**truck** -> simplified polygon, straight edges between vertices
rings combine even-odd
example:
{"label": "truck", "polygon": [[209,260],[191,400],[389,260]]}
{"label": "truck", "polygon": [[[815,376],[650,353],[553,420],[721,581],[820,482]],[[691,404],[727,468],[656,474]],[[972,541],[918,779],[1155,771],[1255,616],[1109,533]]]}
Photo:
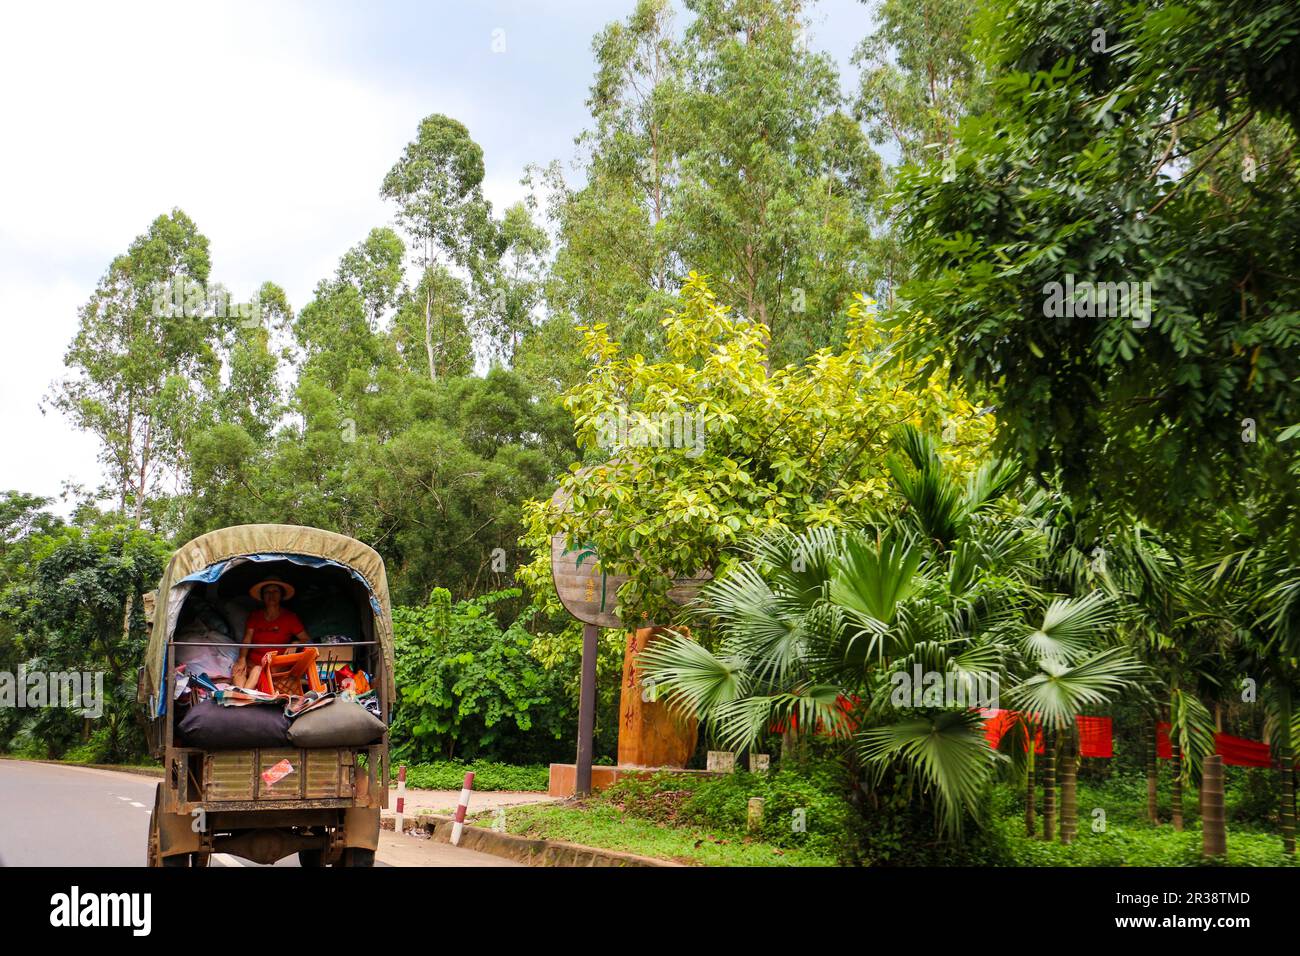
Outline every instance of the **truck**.
{"label": "truck", "polygon": [[[214,852],[230,855],[269,865],[296,853],[301,866],[374,866],[382,810],[388,806],[389,730],[394,700],[392,615],[384,562],[372,548],[346,535],[304,526],[257,524],[218,529],[191,540],[174,552],[153,595],[150,639],[137,685],[150,748],[163,767],[150,818],[147,865],[167,867],[207,866]],[[195,681],[208,685],[226,675],[199,675],[205,646],[228,657],[238,652],[243,632],[238,625],[256,606],[248,587],[269,578],[290,582],[297,595],[294,605],[314,646],[312,666],[329,682],[331,671],[365,675],[383,725],[382,736],[367,745],[297,747],[278,740],[269,745],[215,749],[195,744],[179,729],[197,696]],[[214,641],[194,641],[205,625],[191,622],[215,619]],[[330,706],[356,706],[331,699]]]}

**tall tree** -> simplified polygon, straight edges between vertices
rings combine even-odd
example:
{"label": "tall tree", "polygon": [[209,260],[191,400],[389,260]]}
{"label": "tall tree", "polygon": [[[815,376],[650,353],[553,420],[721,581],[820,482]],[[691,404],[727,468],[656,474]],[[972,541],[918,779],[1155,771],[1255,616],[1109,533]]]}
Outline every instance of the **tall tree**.
{"label": "tall tree", "polygon": [[838,76],[831,58],[806,48],[803,4],[794,0],[692,0],[686,7],[693,16],[680,36],[672,26],[669,4],[644,0],[627,20],[607,27],[596,40],[597,72],[589,102],[595,127],[583,137],[585,185],[567,191],[555,166],[548,177],[559,244],[551,293],[552,308],[571,313],[584,324],[607,323],[613,336],[629,351],[658,357],[665,348],[658,320],[687,271],[708,275],[719,293],[772,337],[771,362],[781,366],[841,340],[853,294],[871,287],[874,271],[867,255],[871,209],[881,184],[881,164],[858,125],[843,110]]}
{"label": "tall tree", "polygon": [[537,312],[544,296],[549,244],[546,232],[534,222],[525,203],[519,202],[507,208],[499,225],[500,256],[489,270],[478,298],[476,327],[489,353],[494,353],[508,363],[512,361],[521,342],[537,321]]}
{"label": "tall tree", "polygon": [[904,163],[923,163],[936,157],[943,162],[953,146],[957,122],[971,110],[980,77],[977,62],[968,49],[971,23],[977,4],[970,0],[862,0],[870,6],[875,29],[856,47],[852,61],[861,68],[858,92],[854,102],[855,113],[865,122],[874,143],[893,145]]}
{"label": "tall tree", "polygon": [[[853,102],[854,116],[865,123],[873,143],[895,152],[900,164],[951,163],[957,121],[979,108],[983,89],[978,62],[968,49],[975,2],[964,0],[863,0],[870,7],[874,29],[856,48],[851,61],[860,68],[859,87]],[[901,205],[890,190],[881,202],[870,245],[870,256],[880,273],[878,297],[892,305],[896,287],[907,279],[913,260],[901,238],[899,223]],[[886,169],[886,177],[892,186],[898,169]]]}
{"label": "tall tree", "polygon": [[[476,278],[499,251],[496,230],[481,186],[485,174],[482,150],[471,138],[464,125],[439,113],[423,119],[416,136],[384,178],[380,195],[397,203],[397,218],[420,249],[420,266],[425,273],[444,263],[466,268]],[[438,379],[448,344],[435,320],[437,282],[421,282],[427,368],[430,379]]]}
{"label": "tall tree", "polygon": [[371,230],[366,239],[349,250],[341,259],[338,270],[338,280],[354,285],[360,293],[372,329],[377,331],[383,317],[396,304],[403,282],[403,267],[406,248],[401,238],[392,229],[381,227]]}
{"label": "tall tree", "polygon": [[208,241],[190,218],[178,209],[155,219],[145,234],[136,239],[125,254],[115,258],[81,313],[78,330],[65,356],[65,365],[75,373],[56,385],[49,401],[78,427],[93,433],[101,443],[100,457],[108,472],[110,488],[122,516],[138,525],[145,519],[147,502],[176,460],[198,384],[217,366],[215,343],[234,316],[218,315],[208,297],[207,282],[210,268]]}
{"label": "tall tree", "polygon": [[1008,444],[1022,450],[1035,470],[1060,469],[1072,491],[1096,492],[1098,504],[1166,526],[1211,528],[1213,511],[1227,500],[1257,500],[1259,522],[1281,532],[1299,504],[1295,455],[1278,442],[1300,418],[1300,339],[1295,232],[1300,216],[1294,197],[1296,132],[1300,125],[1300,12],[1291,3],[1197,0],[1176,8],[1159,2],[1076,4],[999,0],[982,13],[975,31],[986,69],[995,77],[990,112],[962,123],[949,170],[936,161],[907,179],[904,199],[922,277],[903,293],[910,306],[900,320],[916,331],[918,348],[951,356],[954,372],[993,391]]}

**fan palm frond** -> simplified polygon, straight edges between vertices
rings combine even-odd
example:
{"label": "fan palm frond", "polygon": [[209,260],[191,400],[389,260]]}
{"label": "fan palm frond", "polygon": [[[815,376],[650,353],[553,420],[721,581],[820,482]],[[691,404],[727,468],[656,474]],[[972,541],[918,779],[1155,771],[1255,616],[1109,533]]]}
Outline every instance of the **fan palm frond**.
{"label": "fan palm frond", "polygon": [[906,600],[918,586],[917,572],[922,554],[919,548],[911,547],[897,538],[886,539],[876,545],[855,534],[846,539],[840,565],[830,583],[829,594],[831,599],[861,621],[878,621],[886,625],[893,623],[899,603]]}
{"label": "fan palm frond", "polygon": [[1031,677],[1007,691],[1006,696],[1011,706],[1017,709],[1041,714],[1044,725],[1064,729],[1087,707],[1108,703],[1122,691],[1134,687],[1145,671],[1144,666],[1129,655],[1124,647],[1112,647],[1092,655],[1071,666],[1050,658],[1040,660],[1041,673]]}
{"label": "fan palm frond", "polygon": [[729,704],[749,693],[752,682],[741,660],[716,656],[697,642],[680,634],[670,633],[647,646],[637,657],[637,663],[648,680],[652,681],[657,697],[665,701],[670,710],[682,716],[704,718],[720,706]]}
{"label": "fan palm frond", "polygon": [[1071,662],[1090,652],[1101,634],[1116,621],[1115,602],[1103,591],[1093,591],[1079,598],[1059,598],[1050,604],[1039,627],[1025,636],[1022,641],[1022,650],[1031,658],[1044,661]]}
{"label": "fan palm frond", "polygon": [[860,754],[867,765],[879,776],[892,765],[899,765],[921,781],[923,790],[932,797],[940,826],[949,834],[960,834],[965,816],[977,814],[980,797],[991,777],[998,758],[984,736],[982,718],[974,711],[945,711],[930,717],[920,717],[868,730],[859,735]]}

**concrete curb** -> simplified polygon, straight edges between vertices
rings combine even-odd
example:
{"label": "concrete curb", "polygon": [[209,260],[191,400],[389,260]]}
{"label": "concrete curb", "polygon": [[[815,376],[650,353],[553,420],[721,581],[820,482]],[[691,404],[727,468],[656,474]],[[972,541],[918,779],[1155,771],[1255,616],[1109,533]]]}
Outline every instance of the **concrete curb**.
{"label": "concrete curb", "polygon": [[[527,866],[542,867],[679,867],[683,864],[634,854],[545,839],[526,837],[466,824],[459,847],[495,855]],[[440,814],[421,814],[417,820],[408,821],[408,828],[423,828],[433,840],[449,844],[454,820],[452,816]]]}

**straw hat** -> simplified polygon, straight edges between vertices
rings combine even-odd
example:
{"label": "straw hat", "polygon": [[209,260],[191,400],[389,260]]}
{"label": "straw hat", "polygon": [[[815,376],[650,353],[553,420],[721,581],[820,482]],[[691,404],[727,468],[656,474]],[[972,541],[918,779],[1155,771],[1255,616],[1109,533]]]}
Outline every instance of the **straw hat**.
{"label": "straw hat", "polygon": [[295,593],[295,589],[288,583],[278,579],[267,579],[255,584],[250,588],[249,593],[255,600],[262,601],[262,590],[266,587],[272,585],[278,586],[282,592],[282,600],[287,600],[293,597]]}

